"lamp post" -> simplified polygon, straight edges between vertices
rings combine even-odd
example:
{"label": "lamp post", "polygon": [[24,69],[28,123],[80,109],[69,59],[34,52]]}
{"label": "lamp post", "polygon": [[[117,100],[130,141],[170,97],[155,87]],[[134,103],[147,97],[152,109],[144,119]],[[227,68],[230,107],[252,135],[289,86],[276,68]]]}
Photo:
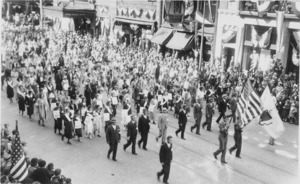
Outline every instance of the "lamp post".
{"label": "lamp post", "polygon": [[40,5],[40,22],[39,23],[41,28],[43,28],[43,0],[40,0],[39,7]]}
{"label": "lamp post", "polygon": [[201,71],[202,60],[203,54],[203,48],[204,34],[204,30],[205,14],[205,9],[206,11],[205,4],[205,0],[203,3],[203,16],[202,27],[201,42],[200,49],[199,64],[199,71]]}

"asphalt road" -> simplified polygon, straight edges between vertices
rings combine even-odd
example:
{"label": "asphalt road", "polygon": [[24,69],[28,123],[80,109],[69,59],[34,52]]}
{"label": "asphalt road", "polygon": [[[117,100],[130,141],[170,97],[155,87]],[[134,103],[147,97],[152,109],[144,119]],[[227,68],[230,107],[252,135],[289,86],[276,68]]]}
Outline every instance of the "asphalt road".
{"label": "asphalt road", "polygon": [[[190,116],[186,130],[186,141],[175,136],[175,131],[178,127],[177,121],[170,110],[169,115],[169,122],[168,135],[173,135],[173,160],[172,162],[169,183],[174,184],[209,184],[213,183],[224,184],[254,184],[259,183],[280,184],[284,183],[289,184],[297,183],[298,167],[298,133],[299,127],[285,123],[285,131],[281,137],[276,141],[276,145],[272,146],[268,145],[268,135],[259,125],[253,124],[247,126],[243,133],[242,159],[239,159],[227,152],[226,159],[228,164],[224,165],[220,163],[220,160],[215,160],[212,154],[218,147],[218,128],[215,122],[218,114],[213,118],[212,133],[201,129],[201,136],[190,132],[190,127],[195,122]],[[161,170],[158,153],[161,145],[154,140],[158,133],[157,125],[151,125],[148,141],[147,151],[137,148],[137,156],[131,154],[131,150],[130,146],[125,153],[122,148],[126,141],[126,132],[122,130],[122,140],[118,147],[117,162],[115,162],[106,158],[108,147],[106,143],[104,131],[101,133],[102,137],[95,137],[91,140],[84,137],[82,143],[72,139],[72,145],[69,145],[65,142],[61,141],[61,137],[53,133],[54,122],[49,110],[46,127],[39,126],[35,117],[31,120],[18,114],[18,107],[16,102],[10,104],[6,97],[6,93],[2,91],[1,98],[1,124],[8,123],[11,130],[15,127],[15,120],[19,120],[19,129],[21,140],[26,142],[29,156],[46,159],[47,163],[53,162],[55,168],[61,168],[64,175],[68,177],[72,178],[73,184],[80,184],[84,183],[95,184],[103,183],[126,184],[152,184],[159,183],[156,178],[156,172]],[[227,149],[234,145],[233,136],[233,127],[230,127]],[[121,107],[119,104],[117,116],[117,121],[119,124],[121,117]]]}

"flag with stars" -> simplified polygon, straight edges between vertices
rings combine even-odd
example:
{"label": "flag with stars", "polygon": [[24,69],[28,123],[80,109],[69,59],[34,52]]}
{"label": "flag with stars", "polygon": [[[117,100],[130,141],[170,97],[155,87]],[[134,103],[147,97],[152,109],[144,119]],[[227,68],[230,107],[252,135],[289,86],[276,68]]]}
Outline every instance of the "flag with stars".
{"label": "flag with stars", "polygon": [[249,79],[248,78],[240,98],[239,99],[237,106],[238,111],[241,117],[241,120],[243,124],[243,126],[247,125],[250,121],[259,116],[262,112],[261,106],[261,102],[260,98],[253,89]]}
{"label": "flag with stars", "polygon": [[21,143],[20,136],[18,130],[18,126],[16,123],[16,130],[15,139],[12,145],[12,164],[10,174],[13,178],[20,182],[24,180],[27,177],[28,173],[27,164],[25,158],[24,152]]}

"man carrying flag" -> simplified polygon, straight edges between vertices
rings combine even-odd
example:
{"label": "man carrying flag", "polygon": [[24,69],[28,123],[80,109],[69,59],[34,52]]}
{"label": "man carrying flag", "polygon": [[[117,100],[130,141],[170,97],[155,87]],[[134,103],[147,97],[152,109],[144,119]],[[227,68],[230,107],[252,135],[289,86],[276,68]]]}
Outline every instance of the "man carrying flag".
{"label": "man carrying flag", "polygon": [[12,164],[10,172],[11,177],[20,182],[22,181],[27,177],[28,173],[27,164],[26,164],[24,152],[21,143],[20,136],[18,130],[18,123],[16,120],[16,129],[15,140],[12,145]]}
{"label": "man carrying flag", "polygon": [[275,103],[270,92],[270,90],[268,86],[267,86],[264,91],[261,97],[261,100],[262,104],[261,104],[263,111],[260,117],[259,124],[264,127],[264,128],[271,138],[269,143],[270,145],[274,145],[274,140],[281,136],[284,130],[284,127],[281,119],[276,108]]}

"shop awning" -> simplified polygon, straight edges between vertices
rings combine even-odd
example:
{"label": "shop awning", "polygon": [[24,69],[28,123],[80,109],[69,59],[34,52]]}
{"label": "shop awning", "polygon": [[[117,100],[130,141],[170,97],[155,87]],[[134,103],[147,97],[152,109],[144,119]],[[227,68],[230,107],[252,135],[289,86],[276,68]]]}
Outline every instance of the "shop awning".
{"label": "shop awning", "polygon": [[65,17],[71,17],[71,18],[84,16],[87,17],[94,17],[96,13],[96,12],[93,6],[92,6],[88,3],[81,3],[77,2],[74,4],[70,3],[66,6],[65,6],[63,10],[64,16]]}
{"label": "shop awning", "polygon": [[[209,37],[213,36],[215,31],[215,27],[204,27],[204,35],[205,37]],[[199,30],[197,35],[200,36],[202,36],[202,29]]]}
{"label": "shop awning", "polygon": [[194,34],[190,34],[181,32],[175,32],[173,36],[169,42],[167,43],[166,47],[177,50],[187,50],[192,48],[193,46]]}
{"label": "shop awning", "polygon": [[154,35],[151,40],[151,42],[159,44],[164,45],[169,41],[172,35],[173,31],[173,29],[164,28],[160,28]]}
{"label": "shop awning", "polygon": [[154,25],[155,21],[146,20],[140,19],[127,18],[123,17],[118,17],[118,15],[115,19],[115,21],[123,22],[132,24],[147,25],[151,26]]}
{"label": "shop awning", "polygon": [[48,16],[52,17],[56,17],[60,18],[63,17],[63,7],[57,6],[58,7],[54,6],[43,6],[42,10],[43,9],[44,16],[48,17]]}

